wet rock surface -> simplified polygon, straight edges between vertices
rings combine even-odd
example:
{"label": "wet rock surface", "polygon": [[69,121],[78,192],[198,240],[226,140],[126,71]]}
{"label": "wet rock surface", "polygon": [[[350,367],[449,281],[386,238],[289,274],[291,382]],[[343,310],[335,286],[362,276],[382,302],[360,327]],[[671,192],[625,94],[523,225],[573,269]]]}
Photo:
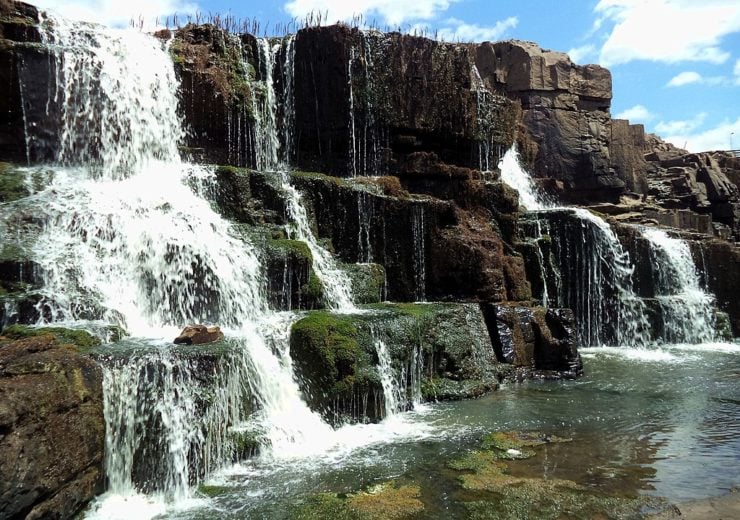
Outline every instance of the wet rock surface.
{"label": "wet rock surface", "polygon": [[88,357],[78,354],[74,346],[59,343],[51,333],[17,340],[0,337],[0,452],[0,516],[7,518],[69,518],[102,490],[104,428],[101,368]]}
{"label": "wet rock surface", "polygon": [[225,335],[221,331],[219,327],[215,326],[208,327],[204,325],[188,325],[181,331],[180,335],[173,340],[173,343],[177,344],[196,345],[215,342],[223,339]]}

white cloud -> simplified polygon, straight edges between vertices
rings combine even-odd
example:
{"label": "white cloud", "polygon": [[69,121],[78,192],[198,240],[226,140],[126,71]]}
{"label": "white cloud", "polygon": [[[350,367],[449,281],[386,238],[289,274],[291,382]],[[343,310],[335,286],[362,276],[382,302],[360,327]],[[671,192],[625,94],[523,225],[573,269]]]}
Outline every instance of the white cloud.
{"label": "white cloud", "polygon": [[603,28],[611,24],[611,29],[600,51],[600,63],[606,66],[621,64],[634,60],[648,60],[672,63],[684,61],[700,61],[718,64],[726,61],[731,55],[720,46],[722,37],[740,30],[740,2],[735,0],[640,0],[600,0],[594,9],[599,18],[593,27]]}
{"label": "white cloud", "polygon": [[703,79],[699,73],[692,71],[686,71],[680,73],[672,78],[667,84],[668,87],[678,87],[694,83],[701,83]]}
{"label": "white cloud", "polygon": [[734,81],[732,77],[720,76],[713,76],[705,77],[693,71],[686,71],[675,76],[667,83],[666,87],[678,87],[690,84],[699,84],[711,86],[731,86],[733,83],[738,84],[737,77]]}
{"label": "white cloud", "polygon": [[619,113],[614,116],[615,119],[627,119],[633,122],[646,122],[652,120],[654,117],[646,107],[642,105],[636,105]]}
{"label": "white cloud", "polygon": [[582,46],[573,48],[567,51],[567,53],[573,62],[578,64],[583,63],[587,60],[592,59],[597,56],[597,49],[595,45],[591,44],[587,44]]}
{"label": "white cloud", "polygon": [[337,21],[347,21],[357,15],[363,15],[367,20],[377,16],[382,18],[383,23],[395,26],[415,20],[429,20],[448,9],[451,4],[458,0],[416,0],[412,2],[400,2],[396,0],[291,0],[284,5],[286,12],[295,17],[302,18],[311,13],[321,13],[327,15],[326,23],[333,23]]}
{"label": "white cloud", "polygon": [[706,119],[707,113],[702,112],[690,119],[686,120],[660,121],[655,126],[655,131],[661,135],[681,134],[686,135],[691,133],[702,125]]}
{"label": "white cloud", "polygon": [[153,25],[156,18],[174,14],[184,15],[196,13],[198,7],[196,3],[178,0],[114,0],[42,0],[37,3],[40,8],[49,9],[71,20],[81,20],[100,23],[113,27],[127,27],[132,19],[142,19],[146,25]]}
{"label": "white cloud", "polygon": [[686,132],[679,132],[673,135],[666,135],[662,138],[667,141],[693,152],[730,149],[731,144],[735,149],[740,148],[740,116],[734,121],[726,120],[715,127],[704,131],[695,133],[690,131]]}
{"label": "white cloud", "polygon": [[506,19],[497,22],[492,26],[482,26],[475,24],[469,24],[457,19],[450,19],[445,22],[450,25],[439,29],[438,33],[438,37],[445,41],[478,42],[499,40],[510,29],[515,28],[518,24],[518,17],[510,17]]}

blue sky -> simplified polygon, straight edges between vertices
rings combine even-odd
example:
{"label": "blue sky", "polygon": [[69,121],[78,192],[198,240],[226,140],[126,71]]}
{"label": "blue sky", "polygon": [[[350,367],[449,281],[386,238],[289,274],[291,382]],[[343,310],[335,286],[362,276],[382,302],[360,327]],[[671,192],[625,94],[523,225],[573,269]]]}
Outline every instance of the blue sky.
{"label": "blue sky", "polygon": [[92,20],[115,26],[126,25],[131,18],[141,16],[152,25],[157,17],[174,13],[229,13],[238,17],[260,20],[264,24],[284,23],[295,17],[301,18],[311,11],[327,12],[330,21],[346,20],[359,13],[381,26],[400,27],[405,31],[426,28],[450,41],[479,41],[515,38],[534,41],[546,48],[568,52],[577,63],[599,63],[609,68],[613,75],[612,117],[628,118],[634,123],[644,123],[648,131],[655,132],[679,146],[686,146],[693,151],[720,149],[740,148],[740,0],[569,0],[562,2],[535,0],[274,0],[266,1],[200,0],[37,0],[38,5],[51,8],[69,18]]}

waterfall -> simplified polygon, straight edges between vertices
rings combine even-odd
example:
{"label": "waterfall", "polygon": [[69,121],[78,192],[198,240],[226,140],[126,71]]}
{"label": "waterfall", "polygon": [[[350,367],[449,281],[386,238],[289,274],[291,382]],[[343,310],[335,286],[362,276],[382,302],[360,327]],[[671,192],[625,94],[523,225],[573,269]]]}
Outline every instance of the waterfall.
{"label": "waterfall", "polygon": [[713,308],[714,298],[701,288],[699,276],[687,243],[682,239],[670,237],[665,231],[658,229],[644,228],[641,235],[650,242],[651,254],[650,259],[654,275],[655,296],[660,307],[663,324],[663,340],[672,343],[705,343],[715,340]]}
{"label": "waterfall", "polygon": [[423,204],[416,204],[413,206],[412,221],[413,253],[414,279],[415,285],[415,297],[416,301],[422,302],[426,300],[426,238],[424,217],[425,215]]}
{"label": "waterfall", "polygon": [[[529,175],[520,166],[515,147],[505,154],[500,164],[502,180],[519,191],[521,201],[531,212],[534,222],[524,218],[523,232],[533,241],[542,286],[541,297],[543,304],[571,308],[577,318],[580,340],[583,345],[616,345],[643,346],[654,340],[687,343],[711,342],[715,337],[713,308],[714,298],[701,288],[698,274],[687,244],[659,229],[643,228],[640,233],[650,244],[650,266],[656,298],[645,300],[635,293],[632,277],[635,267],[609,224],[589,211],[581,208],[557,208],[548,204],[536,190]],[[652,301],[657,302],[663,326],[655,332],[648,319]]]}
{"label": "waterfall", "polygon": [[[293,83],[294,48],[293,37],[288,37],[283,44],[270,45],[269,39],[258,39],[260,65],[260,69],[264,68],[264,102],[256,107],[255,114],[259,115],[256,124],[258,128],[258,168],[267,171],[273,171],[277,173],[287,199],[289,215],[293,225],[287,227],[287,231],[291,238],[305,242],[310,249],[313,259],[313,268],[323,285],[325,292],[327,304],[330,308],[340,310],[355,310],[349,278],[339,267],[330,252],[321,246],[312,230],[306,209],[301,194],[290,182],[288,162],[290,158],[290,145],[293,141],[290,123],[294,114]],[[278,128],[278,101],[274,86],[273,75],[281,45],[285,46],[281,72],[284,86],[281,102],[283,109],[283,144],[281,144]]]}
{"label": "waterfall", "polygon": [[[515,145],[505,153],[499,164],[502,180],[519,191],[520,200],[535,220],[534,225],[528,224],[525,231],[534,243],[542,282],[541,298],[544,305],[571,308],[576,315],[581,345],[623,345],[642,346],[649,340],[645,304],[635,293],[632,280],[634,266],[612,228],[606,221],[587,210],[579,208],[555,207],[537,190],[530,176],[521,166]],[[543,227],[547,230],[548,240],[544,240]]]}
{"label": "waterfall", "polygon": [[385,343],[381,338],[375,336],[374,343],[379,362],[378,369],[384,396],[384,417],[390,417],[398,413],[401,405],[400,400],[400,393],[398,381],[395,376],[395,371],[392,365],[392,362]]}
{"label": "waterfall", "polygon": [[528,210],[533,211],[544,209],[550,205],[546,203],[543,196],[536,188],[531,177],[522,167],[516,145],[514,145],[506,152],[500,161],[498,166],[501,172],[501,179],[507,184],[518,191],[520,201]]}
{"label": "waterfall", "polygon": [[[135,340],[146,347],[144,353],[123,354],[123,358],[104,359],[104,406],[107,425],[106,462],[111,493],[128,494],[135,491],[158,491],[170,498],[186,497],[191,479],[231,461],[230,437],[248,414],[240,404],[251,399],[259,410],[249,418],[263,433],[260,439],[265,456],[282,456],[314,436],[324,437],[331,429],[305,405],[295,381],[287,349],[289,324],[269,312],[261,268],[255,248],[218,215],[193,187],[214,174],[209,168],[182,163],[177,150],[185,131],[177,114],[177,82],[169,55],[159,40],[134,31],[120,31],[53,18],[45,38],[53,53],[54,86],[48,104],[60,106],[60,140],[51,184],[32,198],[44,227],[34,246],[34,259],[42,270],[44,300],[57,320],[72,321],[98,319],[124,326],[133,337],[171,338],[188,322],[217,323],[226,329],[232,352],[223,354],[223,363],[206,383],[214,399],[205,401],[197,396],[196,368],[176,354],[166,340]],[[148,443],[156,431],[156,442]]]}

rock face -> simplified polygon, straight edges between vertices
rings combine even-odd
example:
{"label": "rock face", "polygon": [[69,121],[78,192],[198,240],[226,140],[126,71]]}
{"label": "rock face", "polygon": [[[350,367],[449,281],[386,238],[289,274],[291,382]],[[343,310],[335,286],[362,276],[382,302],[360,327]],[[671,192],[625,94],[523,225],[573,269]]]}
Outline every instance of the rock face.
{"label": "rock face", "polygon": [[[390,374],[398,393],[398,412],[412,407],[414,402],[475,397],[495,389],[498,382],[514,368],[497,361],[481,310],[474,304],[383,304],[373,306],[361,314],[354,315],[313,312],[294,324],[291,333],[291,354],[299,374],[302,388],[312,408],[320,410],[326,419],[335,423],[347,420],[378,420],[386,414],[384,402],[386,398],[380,369],[391,369],[403,377],[395,378]],[[385,361],[380,359],[379,341],[388,355]]]}
{"label": "rock face", "polygon": [[58,344],[52,335],[46,335],[0,344],[0,515],[4,518],[70,518],[102,490],[104,429],[102,385],[102,373],[100,367],[90,359],[77,353],[72,346]]}
{"label": "rock face", "polygon": [[493,92],[505,92],[507,96],[520,101],[522,108],[522,130],[518,136],[521,153],[534,175],[564,181],[565,191],[560,195],[572,201],[613,199],[623,191],[625,184],[610,168],[609,142],[611,137],[611,122],[609,110],[612,95],[610,71],[596,65],[578,66],[571,62],[566,54],[541,49],[535,43],[518,41],[479,44],[476,49],[475,64],[486,86]]}
{"label": "rock face", "polygon": [[740,301],[737,290],[740,285],[740,246],[723,240],[714,239],[694,243],[694,255],[697,259],[697,263],[706,274],[706,283],[709,290],[716,296],[718,307],[729,315],[734,337],[740,337]]}
{"label": "rock face", "polygon": [[[407,191],[388,190],[387,182],[368,179],[342,180],[320,174],[296,173],[293,177],[294,184],[305,193],[306,199],[315,216],[319,236],[329,238],[337,254],[347,262],[377,262],[384,266],[387,278],[386,297],[394,301],[435,300],[499,301],[532,299],[524,274],[523,259],[505,245],[516,233],[517,194],[504,185],[471,181],[465,181],[465,191],[456,192],[456,200],[446,200],[424,196],[409,196]],[[336,215],[344,215],[340,221]]]}
{"label": "rock face", "polygon": [[223,339],[224,335],[218,326],[208,327],[204,325],[189,325],[184,328],[178,337],[173,340],[173,343],[178,344],[196,345],[218,341]]}
{"label": "rock face", "polygon": [[563,377],[576,377],[582,373],[582,362],[577,351],[577,337],[573,314],[570,309],[548,309],[541,307],[521,307],[489,304],[482,306],[498,361],[534,371],[537,375]]}

